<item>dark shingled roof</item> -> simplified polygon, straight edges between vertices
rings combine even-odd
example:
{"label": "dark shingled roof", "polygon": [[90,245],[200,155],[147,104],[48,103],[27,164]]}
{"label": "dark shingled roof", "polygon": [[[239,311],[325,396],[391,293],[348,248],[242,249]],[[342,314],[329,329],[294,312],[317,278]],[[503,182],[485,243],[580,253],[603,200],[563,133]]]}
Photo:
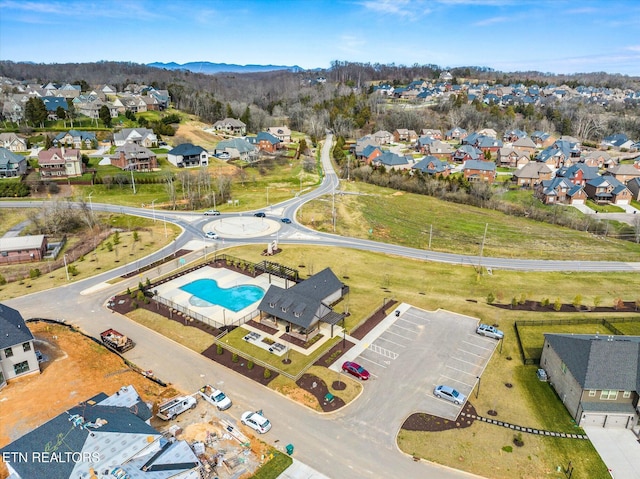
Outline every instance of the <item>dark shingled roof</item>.
{"label": "dark shingled roof", "polygon": [[612,389],[630,391],[640,391],[640,336],[605,336],[587,335],[545,334],[546,340],[562,360],[583,389]]}
{"label": "dark shingled roof", "polygon": [[34,338],[32,334],[26,325],[24,320],[18,311],[3,304],[0,304],[0,348],[2,349],[33,340]]}

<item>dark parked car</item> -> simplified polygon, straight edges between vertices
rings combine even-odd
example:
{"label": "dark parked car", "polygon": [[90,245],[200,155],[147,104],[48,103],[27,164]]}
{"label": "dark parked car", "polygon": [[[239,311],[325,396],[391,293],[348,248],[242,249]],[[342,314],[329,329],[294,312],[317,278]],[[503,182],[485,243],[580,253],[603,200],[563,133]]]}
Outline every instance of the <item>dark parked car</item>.
{"label": "dark parked car", "polygon": [[365,380],[369,379],[370,373],[360,365],[354,362],[347,361],[342,364],[342,370],[351,374],[360,379]]}
{"label": "dark parked car", "polygon": [[263,218],[267,216],[266,215],[264,212],[258,212],[254,214],[255,217],[259,217]]}
{"label": "dark parked car", "polygon": [[281,222],[286,224],[290,224],[291,222],[292,221],[288,218],[285,217],[281,219]]}

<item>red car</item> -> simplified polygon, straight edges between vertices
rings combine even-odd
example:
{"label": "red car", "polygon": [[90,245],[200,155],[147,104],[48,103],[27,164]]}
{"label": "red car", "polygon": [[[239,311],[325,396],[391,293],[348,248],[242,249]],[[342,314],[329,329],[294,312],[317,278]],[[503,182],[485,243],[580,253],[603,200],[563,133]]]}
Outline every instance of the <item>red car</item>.
{"label": "red car", "polygon": [[369,379],[370,375],[368,371],[358,364],[350,361],[343,362],[342,368],[343,372],[347,372],[351,374],[360,379],[365,380]]}

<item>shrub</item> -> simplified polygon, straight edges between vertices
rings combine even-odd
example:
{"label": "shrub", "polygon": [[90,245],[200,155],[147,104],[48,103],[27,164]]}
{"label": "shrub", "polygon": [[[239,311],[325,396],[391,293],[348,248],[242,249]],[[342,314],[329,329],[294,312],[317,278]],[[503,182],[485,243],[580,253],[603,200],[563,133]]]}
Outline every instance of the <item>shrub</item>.
{"label": "shrub", "polygon": [[575,297],[572,304],[578,310],[581,308],[582,304],[582,296],[579,294],[575,296]]}
{"label": "shrub", "polygon": [[624,301],[620,298],[615,298],[614,301],[613,306],[614,304],[614,309],[618,311],[624,309]]}
{"label": "shrub", "polygon": [[239,360],[238,354],[237,353],[233,353],[232,356],[232,362],[237,363]]}
{"label": "shrub", "polygon": [[137,309],[139,305],[137,305],[139,304],[135,301],[132,302],[132,307],[133,309]]}
{"label": "shrub", "polygon": [[0,285],[6,285],[7,283],[7,281],[5,277],[0,274]]}
{"label": "shrub", "polygon": [[72,276],[76,276],[80,273],[75,265],[69,265],[68,267],[68,271]]}
{"label": "shrub", "polygon": [[549,298],[545,298],[541,301],[541,305],[544,307],[548,307],[550,305],[550,301]]}
{"label": "shrub", "polygon": [[247,366],[248,369],[251,370],[254,368],[254,364],[253,361],[248,361]]}
{"label": "shrub", "polygon": [[217,353],[218,355],[222,355],[223,353],[223,348],[219,343],[217,346]]}
{"label": "shrub", "polygon": [[37,278],[41,276],[41,271],[37,268],[33,269],[31,269],[29,273],[30,278],[33,279]]}
{"label": "shrub", "polygon": [[265,368],[263,376],[265,380],[271,378],[272,374],[270,370]]}
{"label": "shrub", "polygon": [[553,308],[556,312],[558,312],[560,311],[562,307],[562,303],[559,298],[557,298],[554,303]]}
{"label": "shrub", "polygon": [[527,299],[527,297],[525,293],[522,293],[518,301],[518,304],[524,305],[526,303]]}
{"label": "shrub", "polygon": [[120,242],[120,235],[119,231],[115,231],[114,235],[113,242],[114,245],[118,245]]}
{"label": "shrub", "polygon": [[111,252],[113,251],[113,244],[110,242],[106,242],[105,245],[108,251]]}
{"label": "shrub", "polygon": [[602,300],[600,296],[595,296],[593,299],[594,308],[598,308],[602,301]]}
{"label": "shrub", "polygon": [[503,446],[502,449],[505,452],[511,453],[513,450],[512,446]]}
{"label": "shrub", "polygon": [[522,433],[519,433],[514,435],[513,442],[517,447],[521,447],[524,446],[524,443],[522,439]]}
{"label": "shrub", "polygon": [[493,293],[494,292],[490,292],[487,296],[487,304],[491,305],[492,304],[494,303],[496,298],[495,297]]}
{"label": "shrub", "polygon": [[511,301],[511,306],[512,308],[516,306],[517,304],[517,298],[515,297],[513,297]]}

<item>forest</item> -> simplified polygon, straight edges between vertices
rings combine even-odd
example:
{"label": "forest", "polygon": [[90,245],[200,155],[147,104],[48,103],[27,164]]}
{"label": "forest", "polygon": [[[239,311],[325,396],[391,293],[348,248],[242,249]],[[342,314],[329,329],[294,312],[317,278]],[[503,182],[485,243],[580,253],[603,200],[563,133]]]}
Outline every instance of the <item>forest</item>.
{"label": "forest", "polygon": [[[464,94],[443,96],[433,105],[396,103],[371,91],[373,83],[388,82],[394,85],[405,85],[416,79],[435,80],[444,69],[434,65],[388,65],[334,61],[329,69],[297,72],[279,71],[258,73],[209,75],[182,70],[159,69],[133,63],[113,62],[50,64],[17,63],[3,60],[0,64],[0,76],[30,83],[58,82],[94,86],[108,84],[121,91],[131,83],[144,84],[169,91],[175,108],[198,116],[205,122],[212,123],[229,115],[250,117],[249,131],[258,132],[269,126],[285,123],[293,130],[307,132],[313,139],[323,136],[327,128],[346,138],[356,138],[378,130],[438,128],[444,130],[457,126],[473,131],[483,128],[492,128],[499,132],[516,128],[531,132],[537,130],[573,136],[594,144],[612,133],[625,133],[629,138],[640,139],[640,104],[612,102],[605,106],[585,103],[579,99],[547,102],[543,105],[509,106],[487,105],[477,100],[470,103]],[[640,91],[640,78],[602,73],[555,75],[538,72],[499,72],[483,67],[465,67],[450,70],[454,82],[477,81],[490,84],[563,85],[572,88],[580,85],[625,90]],[[315,82],[319,77],[326,78],[326,82]]]}

